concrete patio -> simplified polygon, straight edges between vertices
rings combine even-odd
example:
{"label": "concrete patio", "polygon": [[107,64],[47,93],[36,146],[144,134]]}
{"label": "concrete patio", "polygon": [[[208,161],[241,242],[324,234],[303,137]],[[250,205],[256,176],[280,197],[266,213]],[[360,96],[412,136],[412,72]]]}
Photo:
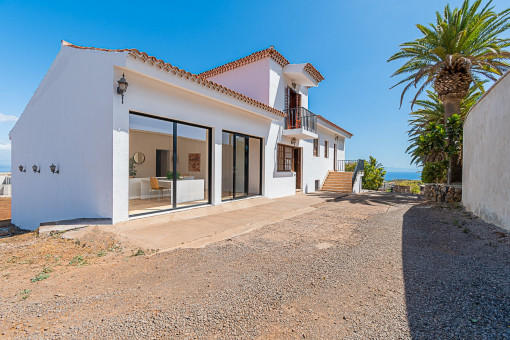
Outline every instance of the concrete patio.
{"label": "concrete patio", "polygon": [[321,192],[312,194],[298,194],[293,196],[276,199],[269,199],[265,197],[258,197],[235,201],[226,202],[220,205],[201,207],[141,218],[137,218],[111,226],[90,226],[86,228],[65,233],[68,238],[79,238],[91,230],[96,229],[111,232],[122,239],[137,247],[156,250],[160,252],[180,248],[199,248],[211,243],[227,239],[234,236],[249,232],[261,227],[316,210],[315,205],[340,197],[346,196],[346,194]]}

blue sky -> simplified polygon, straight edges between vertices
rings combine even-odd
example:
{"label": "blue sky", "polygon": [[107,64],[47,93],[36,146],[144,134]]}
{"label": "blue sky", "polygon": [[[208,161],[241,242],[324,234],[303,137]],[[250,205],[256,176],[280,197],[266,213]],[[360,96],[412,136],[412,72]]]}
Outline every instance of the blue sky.
{"label": "blue sky", "polygon": [[[437,0],[421,1],[398,0],[377,1],[373,0],[339,1],[179,1],[150,2],[136,1],[4,1],[0,2],[0,165],[10,164],[9,132],[58,53],[61,39],[80,45],[110,48],[137,48],[193,73],[198,73],[273,45],[292,63],[310,62],[326,77],[320,86],[310,90],[309,109],[328,118],[354,134],[353,138],[346,143],[347,158],[367,158],[372,154],[387,168],[414,168],[406,154],[409,104],[399,109],[400,89],[388,90],[395,80],[389,77],[399,64],[385,62],[397,50],[399,43],[417,38],[419,34],[415,23],[425,24],[434,20],[436,10],[442,10],[446,2]],[[502,0],[493,1],[498,12],[509,6]],[[450,1],[451,6],[458,6],[462,1]]]}

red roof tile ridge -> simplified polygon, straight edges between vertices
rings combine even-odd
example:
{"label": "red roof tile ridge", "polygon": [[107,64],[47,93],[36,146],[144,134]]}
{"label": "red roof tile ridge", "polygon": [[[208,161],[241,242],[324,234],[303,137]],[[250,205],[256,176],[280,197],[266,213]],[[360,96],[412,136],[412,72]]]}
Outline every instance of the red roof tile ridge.
{"label": "red roof tile ridge", "polygon": [[272,46],[263,50],[255,52],[249,55],[233,61],[222,65],[207,71],[200,73],[199,75],[205,78],[209,78],[217,75],[237,68],[260,60],[269,57],[271,58],[283,67],[284,66],[290,63],[287,59]]}
{"label": "red roof tile ridge", "polygon": [[320,82],[325,79],[324,78],[320,72],[310,63],[306,63],[305,67],[304,65],[304,70],[310,74],[317,82]]}
{"label": "red roof tile ridge", "polygon": [[317,117],[326,123],[327,123],[336,128],[344,132],[352,137],[353,135],[353,134],[344,129],[337,125],[320,115],[317,115]]}
{"label": "red roof tile ridge", "polygon": [[203,77],[184,70],[165,62],[162,60],[133,48],[131,49],[110,49],[79,46],[63,40],[61,45],[79,49],[104,51],[105,52],[127,52],[136,59],[138,59],[144,62],[149,62],[154,66],[190,80],[203,86],[217,91],[218,92],[226,94],[232,97],[282,117],[286,117],[285,113],[268,105],[251,98],[207,79]]}

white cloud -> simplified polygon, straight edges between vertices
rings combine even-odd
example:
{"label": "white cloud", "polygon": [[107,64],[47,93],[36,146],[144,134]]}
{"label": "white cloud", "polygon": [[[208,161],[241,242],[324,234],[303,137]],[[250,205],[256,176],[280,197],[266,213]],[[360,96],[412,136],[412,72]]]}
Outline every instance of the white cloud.
{"label": "white cloud", "polygon": [[0,123],[7,122],[16,122],[18,119],[18,117],[12,115],[8,115],[1,113],[0,114]]}
{"label": "white cloud", "polygon": [[0,151],[7,150],[11,150],[11,143],[0,143]]}

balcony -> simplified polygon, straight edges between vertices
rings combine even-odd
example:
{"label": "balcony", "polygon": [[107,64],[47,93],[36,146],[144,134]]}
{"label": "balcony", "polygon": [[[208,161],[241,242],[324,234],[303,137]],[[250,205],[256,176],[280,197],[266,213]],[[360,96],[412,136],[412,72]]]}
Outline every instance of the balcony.
{"label": "balcony", "polygon": [[285,119],[284,126],[283,135],[285,136],[292,137],[298,139],[314,139],[318,138],[317,131],[317,116],[308,110],[302,107],[285,110],[285,112],[287,115]]}

